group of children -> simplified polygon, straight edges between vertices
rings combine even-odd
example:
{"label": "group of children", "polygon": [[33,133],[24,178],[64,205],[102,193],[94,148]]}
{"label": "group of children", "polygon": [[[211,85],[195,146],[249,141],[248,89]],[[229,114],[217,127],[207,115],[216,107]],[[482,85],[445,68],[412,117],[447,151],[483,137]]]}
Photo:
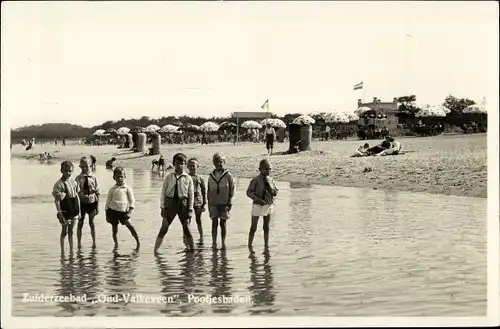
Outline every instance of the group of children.
{"label": "group of children", "polygon": [[[162,185],[160,200],[160,214],[162,221],[154,246],[154,253],[158,252],[172,222],[178,217],[183,229],[183,241],[189,251],[194,251],[194,240],[190,228],[191,219],[194,215],[199,233],[199,244],[203,245],[203,236],[202,215],[207,209],[212,222],[212,246],[216,249],[219,226],[222,248],[226,248],[226,222],[230,219],[235,191],[234,176],[225,167],[226,157],[218,151],[212,158],[215,169],[210,173],[207,184],[198,173],[199,163],[196,158],[188,158],[182,153],[175,154],[172,161],[173,171],[166,176]],[[85,216],[88,214],[93,246],[96,247],[94,219],[99,212],[99,204],[100,192],[97,178],[92,173],[93,161],[83,156],[80,161],[81,172],[75,179],[71,178],[74,164],[70,161],[61,162],[61,177],[54,185],[53,194],[57,211],[57,217],[62,228],[60,239],[61,252],[64,253],[64,240],[67,235],[71,254],[73,249],[73,226],[78,221],[77,238],[78,247],[81,247],[81,239]],[[274,180],[270,176],[272,168],[269,160],[265,159],[259,163],[260,174],[252,179],[245,194],[253,201],[251,216],[251,225],[248,238],[248,247],[252,246],[259,218],[264,217],[263,231],[265,247],[268,248],[269,236],[269,225],[273,211],[274,200],[278,193]],[[117,236],[118,224],[126,226],[136,241],[136,248],[140,246],[139,237],[131,221],[132,214],[135,207],[134,189],[127,185],[125,169],[117,166],[113,170],[113,178],[116,184],[110,188],[105,205],[106,221],[112,225],[112,235],[116,247],[118,245]],[[184,172],[187,165],[188,173]]]}

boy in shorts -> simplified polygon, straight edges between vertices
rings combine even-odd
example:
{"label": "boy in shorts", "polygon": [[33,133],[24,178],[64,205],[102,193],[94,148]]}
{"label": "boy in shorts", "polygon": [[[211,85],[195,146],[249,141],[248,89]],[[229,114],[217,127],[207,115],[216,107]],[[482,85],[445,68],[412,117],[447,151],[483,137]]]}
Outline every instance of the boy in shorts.
{"label": "boy in shorts", "polygon": [[212,244],[213,248],[217,248],[217,229],[219,225],[219,218],[220,220],[222,249],[225,249],[226,227],[226,222],[230,217],[230,212],[232,208],[233,197],[235,189],[233,176],[230,171],[224,168],[225,162],[225,156],[219,152],[213,155],[213,163],[215,170],[209,175],[208,182],[208,187],[207,198],[210,218],[212,219]]}
{"label": "boy in shorts", "polygon": [[139,249],[140,245],[138,235],[130,220],[133,211],[135,207],[135,200],[133,191],[125,182],[126,174],[124,168],[120,167],[116,167],[113,172],[113,177],[116,183],[115,185],[111,187],[108,193],[105,209],[106,213],[106,221],[112,225],[112,235],[116,248],[118,245],[117,237],[118,227],[118,223],[126,226],[136,241],[136,249]]}
{"label": "boy in shorts", "polygon": [[79,193],[81,214],[77,228],[77,238],[78,248],[81,248],[81,243],[82,231],[84,224],[85,215],[88,214],[89,218],[89,223],[92,240],[92,248],[96,248],[94,218],[99,212],[98,205],[100,192],[99,191],[98,182],[96,177],[92,175],[91,170],[92,164],[87,157],[82,157],[80,160],[81,173],[75,179],[79,187]]}
{"label": "boy in shorts", "polygon": [[193,181],[194,193],[194,205],[193,203],[195,217],[198,230],[200,238],[199,243],[203,245],[203,231],[201,219],[202,212],[204,212],[207,201],[206,186],[204,181],[202,177],[198,173],[199,163],[196,158],[192,158],[188,160],[187,166],[191,177]]}
{"label": "boy in shorts", "polygon": [[73,254],[73,229],[75,222],[80,218],[80,202],[78,194],[79,188],[75,180],[71,178],[74,167],[72,161],[62,161],[60,169],[62,176],[54,185],[52,194],[54,198],[57,212],[57,217],[62,228],[60,238],[61,255],[64,253],[64,240],[67,234],[70,250],[70,254]]}
{"label": "boy in shorts", "polygon": [[178,216],[183,228],[183,234],[189,251],[193,251],[194,247],[193,238],[189,228],[189,221],[194,211],[194,192],[193,181],[190,175],[184,172],[184,167],[186,164],[186,156],[182,153],[178,153],[173,156],[173,161],[174,171],[167,175],[163,183],[160,199],[160,206],[161,210],[162,224],[155,243],[154,252],[156,255],[168,230],[175,217]]}

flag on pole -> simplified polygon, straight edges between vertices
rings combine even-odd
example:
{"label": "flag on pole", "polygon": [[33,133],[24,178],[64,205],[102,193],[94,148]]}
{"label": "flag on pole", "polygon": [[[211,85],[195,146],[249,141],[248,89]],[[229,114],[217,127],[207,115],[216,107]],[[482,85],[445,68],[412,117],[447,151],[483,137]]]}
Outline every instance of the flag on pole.
{"label": "flag on pole", "polygon": [[363,89],[363,82],[361,82],[359,83],[354,85],[354,90]]}
{"label": "flag on pole", "polygon": [[266,99],[266,100],[261,107],[261,109],[268,109],[268,99]]}

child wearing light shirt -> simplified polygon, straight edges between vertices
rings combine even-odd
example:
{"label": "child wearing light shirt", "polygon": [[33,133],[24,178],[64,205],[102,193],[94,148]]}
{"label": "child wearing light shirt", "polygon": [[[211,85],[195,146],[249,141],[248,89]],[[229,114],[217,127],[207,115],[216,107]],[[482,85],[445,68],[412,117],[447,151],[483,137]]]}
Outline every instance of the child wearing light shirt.
{"label": "child wearing light shirt", "polygon": [[136,241],[136,248],[139,249],[140,244],[137,232],[131,222],[130,219],[132,212],[135,207],[135,200],[133,190],[128,186],[125,183],[126,174],[124,168],[120,167],[116,167],[113,172],[113,179],[115,180],[116,184],[109,190],[105,207],[106,215],[106,221],[112,225],[112,233],[115,246],[118,246],[117,236],[118,228],[118,222],[126,226]]}
{"label": "child wearing light shirt", "polygon": [[161,245],[164,237],[167,233],[170,226],[177,215],[183,227],[183,235],[189,251],[194,251],[194,244],[192,235],[189,226],[189,221],[193,214],[194,210],[194,190],[193,181],[190,175],[184,172],[187,158],[183,153],[178,153],[173,156],[173,161],[174,171],[167,175],[163,183],[160,198],[160,206],[161,210],[162,224],[155,243],[154,252],[156,255]]}

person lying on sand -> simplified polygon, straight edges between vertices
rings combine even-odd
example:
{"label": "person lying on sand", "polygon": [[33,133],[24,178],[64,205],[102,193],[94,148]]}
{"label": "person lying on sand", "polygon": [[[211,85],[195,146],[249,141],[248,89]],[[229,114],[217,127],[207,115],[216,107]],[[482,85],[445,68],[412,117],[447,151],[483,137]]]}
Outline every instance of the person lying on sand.
{"label": "person lying on sand", "polygon": [[398,155],[401,149],[401,144],[399,141],[395,141],[395,139],[391,137],[387,137],[386,139],[388,139],[391,144],[389,148],[384,150],[376,155],[377,156],[392,155]]}
{"label": "person lying on sand", "polygon": [[106,161],[106,169],[113,169],[114,165],[114,161],[116,161],[116,158],[114,157],[113,156],[110,160]]}
{"label": "person lying on sand", "polygon": [[358,147],[353,155],[350,156],[352,157],[359,157],[368,156],[367,151],[369,148],[369,144],[367,143],[363,144],[365,145],[361,145]]}
{"label": "person lying on sand", "polygon": [[391,141],[390,143],[391,137],[387,136],[384,141],[381,142],[381,143],[367,149],[366,152],[367,155],[375,155],[391,147]]}

